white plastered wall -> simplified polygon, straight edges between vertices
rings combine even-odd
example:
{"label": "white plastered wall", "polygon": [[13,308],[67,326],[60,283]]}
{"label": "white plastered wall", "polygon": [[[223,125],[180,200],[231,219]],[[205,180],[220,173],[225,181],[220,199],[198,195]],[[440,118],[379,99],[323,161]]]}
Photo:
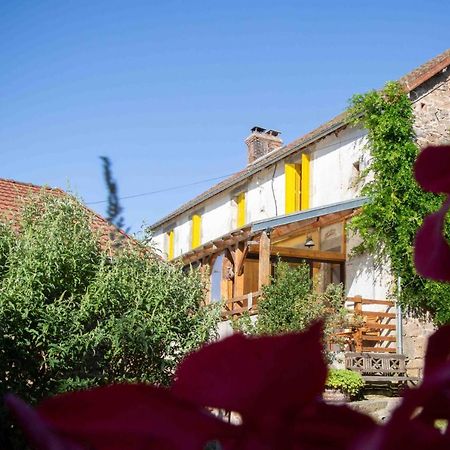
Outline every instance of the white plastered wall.
{"label": "white plastered wall", "polygon": [[204,204],[202,215],[202,227],[201,240],[202,244],[217,238],[229,232],[233,229],[233,219],[234,215],[233,213],[234,205],[229,191],[215,196]]}
{"label": "white plastered wall", "polygon": [[381,266],[375,262],[374,257],[367,254],[357,255],[353,255],[353,250],[361,241],[359,237],[350,231],[348,235],[347,246],[346,279],[346,293],[348,297],[360,295],[364,298],[381,300],[390,299],[392,280],[389,271],[389,266],[387,262]]}
{"label": "white plastered wall", "polygon": [[315,207],[351,199],[358,195],[358,188],[354,185],[358,174],[354,164],[359,162],[362,169],[364,165],[364,159],[363,148],[365,144],[365,139],[366,131],[362,129],[354,128],[349,127],[341,131],[336,135],[332,134],[317,143],[311,157],[310,207]]}
{"label": "white plastered wall", "polygon": [[284,214],[285,193],[284,192],[284,163],[280,162],[254,175],[250,180],[248,187],[246,198],[246,218],[248,223]]}

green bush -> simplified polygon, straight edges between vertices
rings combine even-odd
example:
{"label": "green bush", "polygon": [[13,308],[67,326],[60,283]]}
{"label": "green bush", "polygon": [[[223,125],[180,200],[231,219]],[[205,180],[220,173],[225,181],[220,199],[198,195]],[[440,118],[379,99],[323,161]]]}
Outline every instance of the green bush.
{"label": "green bush", "polygon": [[263,287],[261,299],[258,304],[258,314],[256,323],[252,323],[246,315],[234,321],[234,328],[245,333],[254,334],[274,334],[304,330],[314,321],[320,318],[324,320],[326,338],[332,339],[335,332],[345,326],[346,319],[348,312],[344,306],[345,299],[343,285],[330,284],[323,293],[317,292],[313,287],[313,283],[310,277],[309,265],[303,264],[291,268],[287,262],[279,262],[275,268],[275,276],[271,279],[271,284]]}
{"label": "green bush", "polygon": [[197,271],[183,272],[182,268],[162,261],[141,245],[122,245],[113,252],[101,249],[97,235],[91,231],[89,214],[76,199],[68,196],[60,197],[43,193],[25,203],[19,229],[6,222],[0,225],[0,322],[2,329],[0,336],[0,398],[7,392],[15,392],[27,401],[33,403],[46,396],[72,389],[123,381],[141,381],[168,385],[178,362],[189,352],[197,348],[214,335],[219,311],[202,306],[204,286]]}
{"label": "green bush", "polygon": [[360,393],[365,384],[363,378],[359,373],[352,371],[344,369],[330,369],[327,379],[326,384],[326,388],[338,390],[352,397],[357,397]]}

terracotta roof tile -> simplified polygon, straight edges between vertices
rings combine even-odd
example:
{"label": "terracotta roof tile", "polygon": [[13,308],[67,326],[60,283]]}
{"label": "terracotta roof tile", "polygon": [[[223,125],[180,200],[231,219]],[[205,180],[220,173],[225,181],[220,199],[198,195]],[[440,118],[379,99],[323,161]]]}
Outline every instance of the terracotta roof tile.
{"label": "terracotta roof tile", "polygon": [[420,85],[438,73],[442,70],[450,65],[450,49],[448,49],[443,52],[432,59],[426,62],[409,73],[400,79],[399,83],[403,84],[407,90],[409,92],[413,90]]}
{"label": "terracotta roof tile", "polygon": [[[46,186],[40,186],[29,183],[19,182],[15,180],[0,178],[0,218],[17,222],[21,212],[24,202],[28,196],[39,193],[43,190],[59,197],[70,196],[72,195],[58,188],[53,188]],[[119,232],[128,240],[134,240],[129,235],[113,226],[104,218],[84,205],[82,205],[88,212],[91,217],[91,221],[92,229],[100,232],[100,242],[105,248],[110,240],[110,234]]]}

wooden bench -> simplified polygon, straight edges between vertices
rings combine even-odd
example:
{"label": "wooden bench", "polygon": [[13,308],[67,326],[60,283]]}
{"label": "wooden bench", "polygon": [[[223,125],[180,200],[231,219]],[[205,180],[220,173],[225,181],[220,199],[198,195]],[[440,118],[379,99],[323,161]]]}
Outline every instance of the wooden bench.
{"label": "wooden bench", "polygon": [[406,372],[406,359],[405,355],[389,353],[381,353],[349,352],[345,354],[345,368],[354,371],[359,372],[364,380],[371,383],[389,383],[404,384],[408,383],[415,384],[419,382],[421,378],[408,376]]}

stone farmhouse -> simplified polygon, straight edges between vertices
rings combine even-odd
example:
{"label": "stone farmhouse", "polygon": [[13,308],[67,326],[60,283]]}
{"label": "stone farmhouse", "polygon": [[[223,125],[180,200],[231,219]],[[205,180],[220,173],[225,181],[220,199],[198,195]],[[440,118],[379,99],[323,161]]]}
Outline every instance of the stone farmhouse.
{"label": "stone farmhouse", "polygon": [[[355,181],[368,163],[368,155],[363,150],[366,143],[366,129],[349,126],[343,113],[309,133],[284,146],[278,131],[255,126],[245,140],[248,157],[247,167],[183,205],[151,226],[155,244],[166,258],[182,260],[183,264],[210,268],[209,301],[225,300],[224,321],[221,326],[222,336],[230,332],[227,319],[244,311],[256,313],[261,287],[269,282],[275,262],[280,258],[292,264],[307,262],[319,289],[324,289],[330,283],[344,283],[348,306],[364,315],[364,327],[351,331],[351,349],[360,355],[368,353],[379,357],[370,362],[380,369],[379,373],[403,373],[405,360],[410,376],[420,376],[422,357],[426,340],[426,332],[431,328],[404,316],[390,296],[393,280],[387,268],[377,268],[371,255],[352,256],[352,250],[359,240],[345,232],[345,224],[367,200],[360,195],[360,188]],[[450,50],[447,50],[400,79],[413,104],[418,145],[449,143],[450,137]],[[361,358],[349,362],[349,366],[367,364]]]}

